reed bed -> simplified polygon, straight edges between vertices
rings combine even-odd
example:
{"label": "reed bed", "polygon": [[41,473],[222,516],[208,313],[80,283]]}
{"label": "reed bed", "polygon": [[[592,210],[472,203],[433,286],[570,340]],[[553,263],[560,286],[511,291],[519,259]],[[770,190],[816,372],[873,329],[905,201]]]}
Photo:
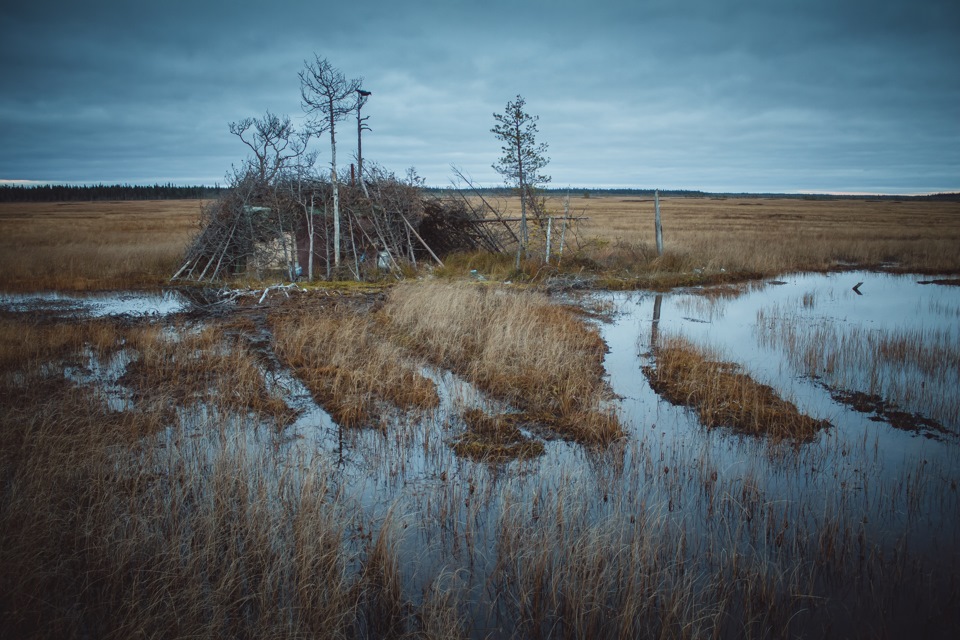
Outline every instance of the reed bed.
{"label": "reed bed", "polygon": [[[411,637],[429,627],[433,637],[458,637],[462,623],[445,598],[436,595],[422,611],[412,607],[399,587],[399,566],[389,518],[366,527],[377,534],[358,538],[348,528],[351,499],[338,492],[330,466],[298,449],[280,449],[274,438],[283,422],[269,404],[251,405],[250,398],[267,395],[263,382],[245,379],[263,372],[226,348],[217,328],[173,333],[158,327],[97,323],[94,331],[82,324],[53,323],[27,330],[33,344],[3,339],[0,384],[0,565],[0,624],[4,637],[320,637]],[[73,365],[91,358],[106,360],[119,351],[128,353],[115,377],[137,387],[131,405],[113,409],[100,392],[104,379],[70,377]],[[9,336],[12,328],[6,322],[0,335]],[[96,342],[103,347],[92,357]]]}
{"label": "reed bed", "polygon": [[848,324],[828,317],[799,313],[791,309],[777,306],[757,312],[757,337],[761,344],[784,350],[788,354],[791,364],[805,375],[821,378],[830,386],[845,392],[853,391],[884,398],[889,402],[918,412],[956,432],[960,425],[960,399],[955,392],[957,381],[960,377],[960,334],[955,327],[874,328]]}
{"label": "reed bed", "polygon": [[401,285],[391,291],[381,313],[390,327],[410,349],[422,354],[436,365],[453,370],[493,396],[504,399],[523,411],[528,420],[544,424],[565,436],[584,443],[608,443],[623,434],[616,416],[603,405],[610,393],[602,381],[602,362],[605,346],[595,329],[589,327],[569,310],[553,304],[544,295],[505,288],[434,282],[429,284]]}
{"label": "reed bed", "polygon": [[407,410],[432,408],[438,404],[435,384],[421,373],[416,359],[391,341],[372,315],[365,310],[358,310],[345,306],[276,316],[271,323],[278,355],[288,364],[312,392],[317,401],[344,427],[385,425],[380,418],[391,406]]}
{"label": "reed bed", "polygon": [[708,427],[727,427],[753,435],[768,435],[778,439],[789,438],[801,441],[812,439],[819,431],[829,426],[829,422],[814,419],[799,412],[795,405],[783,399],[769,386],[760,384],[739,370],[736,365],[718,360],[716,356],[680,337],[662,337],[654,347],[655,366],[644,366],[644,372],[654,389],[672,403],[691,407],[696,411],[701,423]]}
{"label": "reed bed", "polygon": [[248,411],[271,416],[281,427],[296,416],[278,390],[268,388],[261,365],[252,351],[242,340],[226,340],[222,327],[214,325],[193,330],[185,325],[163,329],[153,325],[133,328],[125,331],[124,344],[135,353],[119,381],[141,399],[161,400],[179,406],[187,406],[200,403],[241,411]]}
{"label": "reed bed", "polygon": [[[326,433],[320,426],[282,429],[273,413],[237,403],[177,395],[166,386],[172,377],[208,380],[201,368],[208,353],[212,378],[242,386],[216,358],[233,344],[216,321],[209,328],[64,322],[24,325],[35,345],[14,341],[15,322],[2,328],[0,394],[0,624],[4,637],[190,637],[367,638],[554,637],[771,638],[804,636],[951,637],[957,623],[960,518],[954,470],[956,454],[924,449],[920,465],[904,454],[887,460],[868,437],[851,440],[832,430],[804,447],[780,446],[767,439],[733,439],[716,430],[670,437],[672,406],[658,409],[656,429],[641,423],[605,447],[581,447],[562,441],[544,442],[541,456],[509,462],[458,458],[449,445],[449,425],[429,418],[391,421],[386,431],[363,429]],[[155,398],[167,397],[174,413],[139,392],[120,408],[111,408],[94,377],[67,376],[76,363],[110,360],[121,351],[123,368],[156,361]],[[410,334],[394,329],[389,298],[372,326],[360,325],[409,359]],[[473,430],[483,431],[496,416],[464,413]],[[290,335],[320,313],[274,317],[273,323],[296,319]],[[502,296],[503,292],[477,286],[471,295]],[[351,315],[340,309],[330,313],[344,325]],[[346,455],[330,449],[339,436]]]}

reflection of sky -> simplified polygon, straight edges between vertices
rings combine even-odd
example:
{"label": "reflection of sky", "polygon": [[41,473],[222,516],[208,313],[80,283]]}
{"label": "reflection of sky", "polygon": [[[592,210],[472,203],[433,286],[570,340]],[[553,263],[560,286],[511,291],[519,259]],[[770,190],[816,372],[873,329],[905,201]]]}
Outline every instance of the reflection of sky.
{"label": "reflection of sky", "polygon": [[[956,313],[960,306],[960,288],[917,284],[918,277],[855,272],[832,274],[807,274],[783,277],[784,284],[753,289],[736,299],[710,301],[700,295],[679,291],[662,296],[659,335],[679,335],[717,351],[721,358],[740,364],[756,381],[773,386],[783,397],[796,403],[801,412],[830,421],[837,426],[822,436],[821,441],[861,442],[865,437],[877,441],[878,454],[888,467],[887,473],[898,473],[922,455],[949,461],[956,457],[956,444],[934,442],[869,420],[867,416],[834,402],[824,387],[795,371],[784,353],[759,345],[755,331],[757,312],[777,307],[805,314],[811,318],[827,316],[843,323],[890,329],[917,325],[947,327],[960,338]],[[621,312],[614,323],[600,325],[610,348],[605,363],[614,392],[624,397],[621,406],[623,413],[640,433],[652,429],[665,437],[682,441],[702,441],[702,429],[690,413],[669,405],[655,396],[640,369],[650,362],[650,337],[655,295],[654,294],[614,294]],[[813,293],[816,305],[808,309],[802,306],[803,295]],[[953,314],[931,313],[931,304],[953,310]],[[730,449],[730,463],[735,465],[738,453]],[[851,288],[862,280],[860,297]]]}
{"label": "reflection of sky", "polygon": [[73,295],[55,292],[45,292],[25,294],[0,293],[0,309],[19,312],[43,311],[61,315],[78,315],[92,317],[98,317],[124,315],[139,316],[161,316],[181,311],[186,306],[181,296],[174,291],[162,292],[114,292]]}
{"label": "reflection of sky", "polygon": [[[770,285],[758,290],[753,290],[734,300],[717,300],[711,313],[697,313],[697,305],[690,300],[695,294],[676,293],[662,299],[660,333],[680,334],[696,342],[718,350],[721,356],[743,366],[761,381],[783,390],[787,396],[800,403],[814,403],[807,408],[814,413],[833,412],[832,403],[824,404],[820,388],[798,375],[788,364],[783,354],[759,344],[755,330],[758,311],[768,314],[787,313],[813,323],[827,321],[872,329],[887,330],[916,328],[948,330],[960,338],[960,325],[956,317],[930,311],[934,306],[960,308],[960,288],[935,285],[919,285],[917,277],[857,272],[830,274],[803,274],[784,277],[782,285]],[[813,305],[808,308],[803,305],[804,295],[813,296]],[[859,282],[863,282],[859,295],[851,289]]]}

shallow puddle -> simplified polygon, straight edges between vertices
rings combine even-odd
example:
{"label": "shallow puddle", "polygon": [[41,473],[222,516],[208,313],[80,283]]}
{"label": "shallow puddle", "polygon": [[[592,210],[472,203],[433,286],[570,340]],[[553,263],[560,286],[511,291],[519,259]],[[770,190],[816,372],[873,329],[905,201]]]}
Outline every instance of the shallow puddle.
{"label": "shallow puddle", "polygon": [[179,312],[185,309],[187,302],[177,291],[168,290],[157,292],[122,291],[114,292],[102,292],[86,294],[68,294],[56,292],[21,293],[0,293],[0,311],[19,313],[36,313],[47,314],[57,317],[87,317],[92,318],[114,316],[163,316]]}

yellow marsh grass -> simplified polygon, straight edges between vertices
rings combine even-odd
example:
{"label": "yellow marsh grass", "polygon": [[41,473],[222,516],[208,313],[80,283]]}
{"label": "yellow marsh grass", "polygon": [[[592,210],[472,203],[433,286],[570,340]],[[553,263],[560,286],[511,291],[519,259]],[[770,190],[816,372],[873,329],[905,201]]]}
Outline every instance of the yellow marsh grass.
{"label": "yellow marsh grass", "polygon": [[105,413],[79,391],[55,395],[36,405],[23,424],[6,424],[0,440],[6,489],[0,499],[0,560],[5,568],[0,578],[0,623],[9,637],[345,637],[359,614],[358,594],[366,590],[363,578],[349,578],[347,568],[357,557],[344,543],[344,516],[329,504],[325,473],[309,468],[300,482],[276,486],[252,452],[222,453],[208,465],[197,465],[211,447],[209,440],[180,439],[173,451],[143,441],[135,447],[121,435],[143,419],[141,415]]}
{"label": "yellow marsh grass", "polygon": [[700,420],[706,427],[728,427],[754,435],[769,435],[777,439],[785,438],[808,440],[830,423],[814,419],[799,412],[795,405],[780,398],[772,388],[758,383],[748,376],[737,371],[736,365],[717,361],[713,355],[682,338],[666,337],[655,347],[656,365],[643,368],[654,390],[672,403],[692,407],[697,411]]}
{"label": "yellow marsh grass", "polygon": [[384,402],[406,409],[434,407],[439,401],[435,385],[420,373],[415,360],[408,357],[401,348],[389,341],[378,328],[370,313],[342,305],[332,309],[312,310],[274,317],[272,323],[277,353],[292,368],[318,401],[340,425],[347,427],[369,425],[380,413]]}
{"label": "yellow marsh grass", "polygon": [[[960,203],[911,200],[814,200],[752,197],[740,198],[660,198],[665,256],[657,259],[655,249],[653,198],[606,196],[571,199],[571,213],[588,217],[572,238],[568,231],[568,247],[586,249],[586,254],[602,265],[617,268],[639,261],[646,270],[699,269],[769,275],[791,271],[832,269],[843,263],[854,263],[868,268],[895,262],[895,269],[906,272],[953,273],[960,271]],[[558,198],[547,201],[551,214],[562,215],[563,209]],[[517,198],[504,200],[508,213],[520,213]],[[540,229],[533,231],[535,238],[543,234]]]}
{"label": "yellow marsh grass", "polygon": [[[960,273],[960,203],[907,200],[817,200],[762,198],[661,198],[666,254],[657,258],[654,248],[652,199],[634,197],[606,196],[571,199],[571,213],[590,217],[575,232],[568,232],[563,268],[578,268],[584,258],[624,279],[645,276],[632,284],[654,287],[685,283],[665,274],[702,270],[717,276],[723,268],[727,278],[770,275],[796,270],[824,270],[851,263],[870,268],[894,262],[897,270],[931,273]],[[0,289],[11,291],[46,290],[88,290],[153,286],[164,283],[175,270],[199,223],[201,200],[174,201],[62,203],[0,203]],[[473,256],[468,267],[507,278],[513,262]],[[542,248],[542,230],[533,229],[533,251]],[[519,212],[517,199],[503,200],[508,214]],[[532,276],[543,268],[534,260],[523,269]],[[562,206],[556,198],[548,203],[552,213],[562,215]]]}
{"label": "yellow marsh grass", "polygon": [[202,201],[194,200],[164,201],[53,203],[0,203],[0,289],[9,291],[62,290],[90,290],[155,286],[165,283],[176,269],[186,247],[197,230]]}
{"label": "yellow marsh grass", "polygon": [[605,346],[597,331],[589,327],[569,310],[556,305],[540,294],[492,286],[437,282],[402,284],[391,290],[381,312],[392,330],[402,334],[408,347],[438,365],[455,371],[492,395],[505,399],[527,413],[531,419],[548,424],[562,434],[582,442],[608,442],[623,435],[619,423],[613,414],[600,408],[607,391],[602,379],[602,362]]}
{"label": "yellow marsh grass", "polygon": [[[136,410],[109,411],[94,388],[76,386],[65,378],[62,364],[82,360],[87,349],[103,349],[104,355],[120,348],[135,352],[145,370],[137,375],[153,397],[163,397],[179,377],[187,389],[208,375],[195,370],[199,360],[224,380],[213,396],[243,391],[225,404],[246,403],[239,395],[264,396],[263,382],[251,385],[248,379],[256,368],[245,349],[243,359],[220,360],[224,345],[216,331],[188,332],[177,342],[153,327],[53,324],[20,328],[28,343],[11,339],[15,323],[0,321],[0,477],[5,485],[0,494],[0,623],[6,637],[349,637],[361,621],[386,619],[403,609],[392,548],[380,542],[366,554],[348,539],[345,523],[350,520],[337,493],[328,487],[328,471],[317,463],[268,455],[232,430],[231,421],[213,405],[203,423],[204,433],[184,437],[183,425],[164,403],[138,401]],[[153,438],[161,425],[172,428],[173,438]]]}

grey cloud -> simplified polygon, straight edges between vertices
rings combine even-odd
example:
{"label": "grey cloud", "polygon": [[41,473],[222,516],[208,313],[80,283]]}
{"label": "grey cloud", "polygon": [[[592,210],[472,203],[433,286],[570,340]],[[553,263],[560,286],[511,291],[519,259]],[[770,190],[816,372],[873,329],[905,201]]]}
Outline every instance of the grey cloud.
{"label": "grey cloud", "polygon": [[[272,6],[241,0],[226,7],[220,3],[36,2],[12,8],[0,28],[0,120],[0,178],[63,180],[217,180],[244,152],[226,131],[226,122],[270,110],[302,119],[296,73],[315,50],[352,76],[362,76],[374,94],[365,111],[374,130],[364,141],[365,154],[399,172],[415,164],[432,184],[447,184],[451,162],[491,185],[498,179],[489,167],[500,151],[489,132],[493,114],[518,92],[541,118],[541,138],[550,143],[554,183],[747,190],[960,190],[960,86],[958,82],[960,6],[953,2],[753,1],[545,2],[367,2],[357,7],[323,2],[290,2]],[[349,136],[344,137],[344,156],[351,154]]]}

